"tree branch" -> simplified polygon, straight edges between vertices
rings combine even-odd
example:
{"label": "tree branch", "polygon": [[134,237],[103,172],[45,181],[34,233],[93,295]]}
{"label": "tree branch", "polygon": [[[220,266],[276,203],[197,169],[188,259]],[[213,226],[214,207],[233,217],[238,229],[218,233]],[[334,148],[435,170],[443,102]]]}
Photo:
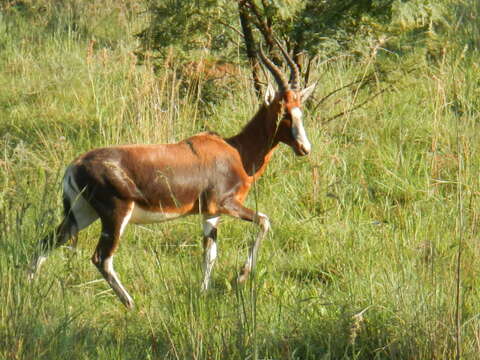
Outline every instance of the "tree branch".
{"label": "tree branch", "polygon": [[322,103],[323,103],[330,97],[334,94],[344,89],[356,84],[364,82],[365,83],[361,84],[359,88],[363,87],[365,85],[371,80],[375,77],[373,73],[366,77],[358,80],[353,81],[343,86],[332,91],[318,101],[313,111],[315,112]]}
{"label": "tree branch", "polygon": [[236,33],[241,37],[244,38],[244,34],[238,29],[231,25],[221,20],[218,20],[219,23],[232,30]]}
{"label": "tree branch", "polygon": [[260,12],[254,1],[250,0],[245,0],[245,2],[248,6],[248,7],[255,16],[257,21],[253,22],[255,26],[259,29],[263,36],[270,50],[274,48],[275,44],[272,33],[272,28],[268,24],[268,23],[264,18]]}
{"label": "tree branch", "polygon": [[390,85],[390,86],[379,91],[361,103],[348,109],[333,116],[321,122],[322,126],[342,116],[352,112],[357,109],[361,107],[375,98],[386,91],[391,89],[392,87],[393,89],[393,85]]}

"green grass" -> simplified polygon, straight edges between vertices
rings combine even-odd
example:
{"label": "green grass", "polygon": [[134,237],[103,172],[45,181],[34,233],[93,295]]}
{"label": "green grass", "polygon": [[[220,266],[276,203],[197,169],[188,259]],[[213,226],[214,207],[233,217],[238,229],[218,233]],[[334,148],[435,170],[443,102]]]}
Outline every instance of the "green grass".
{"label": "green grass", "polygon": [[[225,217],[219,230],[219,257],[214,271],[212,290],[201,296],[201,218],[192,217],[165,224],[128,227],[115,260],[116,269],[137,304],[132,312],[124,309],[90,261],[100,231],[97,223],[81,233],[77,252],[62,248],[51,255],[34,283],[26,280],[26,267],[38,240],[61,220],[60,181],[65,166],[77,155],[96,146],[129,143],[174,142],[206,128],[231,136],[254,114],[258,106],[245,69],[230,90],[217,83],[219,97],[215,104],[205,102],[190,79],[175,76],[175,70],[135,65],[135,40],[130,36],[141,22],[123,2],[91,5],[75,10],[89,15],[72,28],[72,7],[55,22],[18,11],[0,19],[2,51],[0,55],[0,359],[251,359],[453,359],[456,353],[456,305],[457,257],[461,239],[461,346],[463,359],[476,359],[480,350],[478,220],[480,216],[479,193],[479,65],[452,51],[442,63],[429,63],[420,53],[398,58],[384,53],[381,58],[360,62],[347,59],[316,69],[316,76],[321,78],[316,99],[364,74],[383,66],[389,75],[366,91],[344,90],[314,111],[306,109],[306,128],[315,151],[307,158],[296,158],[289,148],[278,148],[272,163],[247,200],[247,205],[269,215],[273,228],[261,249],[257,270],[251,281],[240,289],[232,284],[257,228]],[[385,86],[388,80],[394,86],[358,110],[322,126],[322,121],[352,106]],[[201,91],[212,91],[205,82]]]}

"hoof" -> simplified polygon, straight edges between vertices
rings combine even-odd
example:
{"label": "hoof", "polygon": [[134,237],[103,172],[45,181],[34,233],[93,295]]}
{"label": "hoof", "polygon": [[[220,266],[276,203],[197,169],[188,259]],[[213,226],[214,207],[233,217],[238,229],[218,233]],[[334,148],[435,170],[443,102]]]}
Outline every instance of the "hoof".
{"label": "hoof", "polygon": [[125,307],[129,310],[132,310],[134,308],[134,304],[133,301],[127,301],[129,302],[124,302]]}
{"label": "hoof", "polygon": [[131,297],[129,296],[126,297],[120,296],[119,297],[120,300],[127,309],[130,310],[134,308],[134,303]]}
{"label": "hoof", "polygon": [[33,269],[28,269],[27,272],[27,280],[31,282],[32,281],[35,279],[36,275],[36,271]]}
{"label": "hoof", "polygon": [[27,278],[29,281],[33,281],[35,278],[40,268],[47,258],[46,256],[40,256],[28,266],[27,273]]}
{"label": "hoof", "polygon": [[250,269],[244,268],[243,268],[240,274],[237,279],[237,282],[241,284],[246,282],[246,281],[248,278],[250,273]]}

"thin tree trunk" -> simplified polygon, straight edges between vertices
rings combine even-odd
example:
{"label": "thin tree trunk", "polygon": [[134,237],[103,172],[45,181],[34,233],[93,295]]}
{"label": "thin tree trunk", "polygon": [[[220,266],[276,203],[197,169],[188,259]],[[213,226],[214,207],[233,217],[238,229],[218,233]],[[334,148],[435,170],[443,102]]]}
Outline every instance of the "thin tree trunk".
{"label": "thin tree trunk", "polygon": [[[248,15],[247,11],[248,11],[255,16],[251,16],[257,20],[252,22],[263,36],[273,62],[279,66],[282,64],[282,59],[278,57],[276,52],[270,52],[275,48],[275,44],[272,26],[273,20],[265,14],[261,14],[261,13],[255,2],[251,0],[244,0],[246,10],[246,14]],[[267,6],[266,2],[262,2],[265,11]]]}
{"label": "thin tree trunk", "polygon": [[255,43],[251,26],[248,16],[248,10],[245,5],[245,1],[239,1],[238,4],[239,13],[241,25],[244,37],[243,36],[246,48],[247,56],[249,60],[252,71],[252,75],[254,88],[257,95],[260,96],[261,94],[261,84],[259,75],[260,73],[260,69],[257,58],[256,53]]}
{"label": "thin tree trunk", "polygon": [[304,61],[305,59],[304,54],[301,47],[302,45],[302,41],[300,40],[301,41],[296,41],[293,50],[293,59],[296,64],[302,73]]}

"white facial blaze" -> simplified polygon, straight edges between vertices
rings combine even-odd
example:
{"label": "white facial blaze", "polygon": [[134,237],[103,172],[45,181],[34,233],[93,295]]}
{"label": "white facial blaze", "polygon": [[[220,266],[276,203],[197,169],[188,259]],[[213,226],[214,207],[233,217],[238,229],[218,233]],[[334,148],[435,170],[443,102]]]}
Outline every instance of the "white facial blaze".
{"label": "white facial blaze", "polygon": [[303,115],[301,109],[295,106],[291,111],[292,121],[292,134],[295,139],[298,143],[302,145],[303,148],[308,154],[311,150],[311,145],[306,135],[305,130],[303,126],[302,115]]}

